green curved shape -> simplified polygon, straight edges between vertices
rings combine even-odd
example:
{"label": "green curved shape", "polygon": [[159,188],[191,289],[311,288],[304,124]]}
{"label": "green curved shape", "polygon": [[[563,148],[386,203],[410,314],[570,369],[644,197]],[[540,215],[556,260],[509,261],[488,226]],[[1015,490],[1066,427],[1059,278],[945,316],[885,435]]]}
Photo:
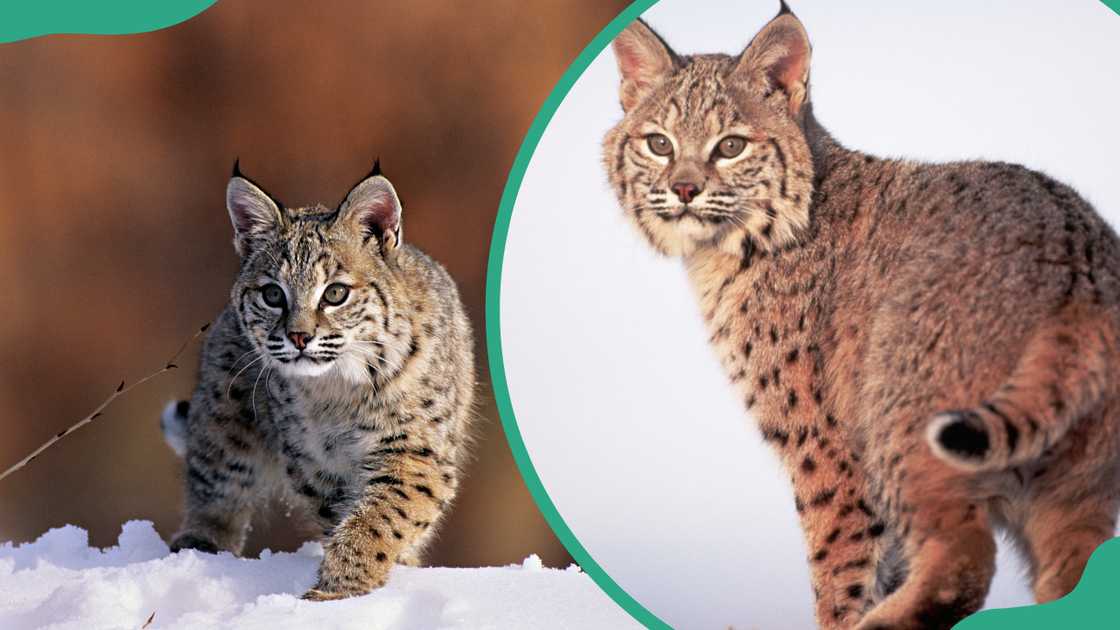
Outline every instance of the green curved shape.
{"label": "green curved shape", "polygon": [[[548,495],[534,467],[516,422],[505,372],[501,338],[500,311],[503,259],[513,207],[532,155],[552,117],[574,84],[598,54],[632,21],[658,0],[636,0],[602,30],[573,61],[538,112],[516,156],[501,199],[492,237],[486,277],[485,327],[491,377],[498,411],[512,454],[528,488],[541,513],[569,553],[606,594],[635,619],[649,628],[670,629],[668,625],[622,589],[590,555],[567,525]],[[1071,595],[1056,602],[1020,608],[983,611],[961,622],[955,627],[964,630],[990,630],[1012,628],[1019,630],[1066,627],[1087,628],[1117,628],[1116,606],[1108,606],[1109,585],[1120,583],[1120,538],[1103,544],[1091,558],[1083,580]],[[1108,7],[1120,15],[1120,0],[1101,0]]]}
{"label": "green curved shape", "polygon": [[1120,602],[1117,598],[1116,588],[1120,581],[1120,538],[1113,538],[1100,546],[1091,556],[1078,585],[1069,595],[1049,603],[1015,608],[985,610],[973,615],[954,626],[954,630],[1050,630],[1058,628],[1076,628],[1080,630],[1111,629],[1120,626]]}
{"label": "green curved shape", "polygon": [[88,34],[113,35],[146,32],[168,27],[194,17],[214,4],[217,0],[5,0],[0,7],[0,44],[51,34]]}
{"label": "green curved shape", "polygon": [[538,112],[517,154],[502,196],[492,238],[487,270],[485,307],[487,348],[492,382],[500,418],[516,463],[529,490],[540,511],[556,535],[573,558],[607,595],[638,621],[650,628],[665,629],[671,628],[623,590],[590,555],[569,528],[549,497],[531,461],[515,419],[505,373],[500,331],[501,279],[505,246],[514,204],[532,155],[552,117],[576,81],[600,52],[630,23],[657,0],[636,0],[602,30],[573,61]]}

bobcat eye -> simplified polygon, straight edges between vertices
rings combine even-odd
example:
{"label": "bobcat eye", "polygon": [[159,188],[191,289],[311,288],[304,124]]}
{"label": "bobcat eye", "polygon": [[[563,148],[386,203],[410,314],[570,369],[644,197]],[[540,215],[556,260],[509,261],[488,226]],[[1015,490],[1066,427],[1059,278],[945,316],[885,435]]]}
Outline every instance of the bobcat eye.
{"label": "bobcat eye", "polygon": [[662,134],[655,134],[647,135],[646,139],[648,146],[651,152],[659,156],[667,156],[673,154],[673,147],[672,143],[668,137]]}
{"label": "bobcat eye", "polygon": [[275,308],[283,308],[286,304],[286,300],[284,292],[279,285],[274,283],[263,286],[260,290],[264,301],[268,306]]}
{"label": "bobcat eye", "polygon": [[322,296],[323,301],[330,305],[336,306],[342,304],[347,298],[349,294],[349,287],[339,283],[333,283],[327,287]]}
{"label": "bobcat eye", "polygon": [[723,158],[733,158],[741,154],[745,148],[746,144],[746,139],[739,136],[730,136],[720,140],[714,152],[716,157]]}

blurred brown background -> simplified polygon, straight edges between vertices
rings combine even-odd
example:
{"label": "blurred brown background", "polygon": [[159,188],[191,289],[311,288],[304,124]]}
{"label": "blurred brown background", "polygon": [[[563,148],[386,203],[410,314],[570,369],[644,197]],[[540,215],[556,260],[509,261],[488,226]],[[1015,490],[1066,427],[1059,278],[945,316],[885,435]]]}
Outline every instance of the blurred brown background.
{"label": "blurred brown background", "polygon": [[[538,552],[549,565],[564,565],[569,559],[539,515],[513,463],[495,412],[482,339],[485,267],[493,221],[508,169],[533,116],[570,61],[629,0],[558,0],[327,2],[223,0],[202,14],[170,29],[130,36],[56,36],[0,45],[0,470],[90,411],[124,378],[131,382],[163,364],[183,339],[222,309],[237,267],[223,193],[233,158],[240,155],[243,170],[288,204],[319,202],[335,205],[378,155],[404,201],[405,236],[444,263],[457,279],[477,329],[484,418],[474,459],[459,500],[428,560],[433,564],[461,566],[504,564]],[[125,519],[151,519],[166,539],[178,526],[181,495],[179,462],[162,441],[156,418],[166,400],[189,396],[195,376],[197,344],[181,362],[185,368],[160,377],[118,401],[102,418],[64,440],[0,484],[0,541],[26,541],[67,522],[89,529],[93,545],[112,545]],[[299,541],[281,512],[256,523],[247,552],[297,547]]]}

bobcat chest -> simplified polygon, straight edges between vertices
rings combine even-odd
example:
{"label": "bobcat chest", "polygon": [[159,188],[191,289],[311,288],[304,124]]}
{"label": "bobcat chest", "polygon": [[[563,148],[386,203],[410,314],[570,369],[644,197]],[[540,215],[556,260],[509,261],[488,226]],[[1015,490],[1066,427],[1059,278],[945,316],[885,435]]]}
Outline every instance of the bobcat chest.
{"label": "bobcat chest", "polygon": [[360,471],[371,450],[375,449],[383,432],[372,428],[378,425],[367,405],[352,401],[323,400],[308,396],[296,396],[292,403],[290,416],[280,425],[284,454],[291,464],[295,464],[311,474],[349,480]]}
{"label": "bobcat chest", "polygon": [[715,255],[693,261],[688,269],[709,334],[709,339],[727,375],[742,396],[743,404],[763,420],[788,417],[809,402],[819,404],[823,397],[823,388],[813,380],[814,369],[819,372],[820,348],[812,341],[810,329],[819,317],[814,309],[817,280],[812,274],[805,277],[777,268],[770,259],[756,260],[750,265],[730,256]]}

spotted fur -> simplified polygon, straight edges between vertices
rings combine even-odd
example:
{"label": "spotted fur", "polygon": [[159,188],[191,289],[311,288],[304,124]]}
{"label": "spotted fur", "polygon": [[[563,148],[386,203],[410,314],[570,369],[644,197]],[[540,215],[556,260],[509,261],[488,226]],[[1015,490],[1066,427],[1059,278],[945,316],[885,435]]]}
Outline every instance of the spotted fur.
{"label": "spotted fur", "polygon": [[[933,164],[881,159],[840,146],[814,118],[809,95],[809,41],[801,22],[785,7],[739,55],[680,56],[640,20],[615,40],[625,118],[604,138],[604,165],[624,212],[656,250],[683,259],[720,361],[766,439],[778,451],[792,479],[795,506],[802,519],[819,624],[827,628],[946,628],[982,605],[994,570],[993,528],[1006,530],[1028,560],[1036,599],[1049,602],[1073,589],[1093,548],[1113,534],[1120,501],[1120,393],[1116,386],[1120,257],[1115,234],[1076,192],[1042,174],[1012,164],[980,162]],[[742,152],[728,159],[720,142],[731,136],[747,141]]]}
{"label": "spotted fur", "polygon": [[[365,593],[384,584],[393,562],[415,564],[454,496],[467,446],[475,383],[471,329],[452,279],[439,264],[401,240],[400,204],[390,182],[375,168],[334,211],[322,206],[287,209],[236,170],[226,195],[242,265],[227,307],[217,321],[203,348],[198,386],[191,401],[168,407],[162,421],[170,443],[185,448],[186,517],[171,548],[241,551],[253,512],[275,493],[308,517],[325,543],[325,556],[308,599],[332,599]],[[347,299],[335,306],[328,288],[337,282],[349,289]],[[276,307],[266,302],[265,287],[280,287],[285,303]]]}

